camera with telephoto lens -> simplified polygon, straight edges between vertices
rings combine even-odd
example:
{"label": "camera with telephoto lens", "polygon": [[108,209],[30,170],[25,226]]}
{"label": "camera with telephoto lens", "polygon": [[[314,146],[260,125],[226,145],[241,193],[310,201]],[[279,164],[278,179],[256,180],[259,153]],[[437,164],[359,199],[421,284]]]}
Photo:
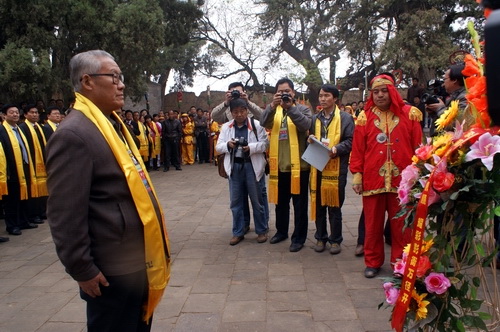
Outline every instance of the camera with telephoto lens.
{"label": "camera with telephoto lens", "polygon": [[237,99],[241,97],[241,94],[239,90],[234,89],[234,90],[231,91],[231,98],[233,99]]}
{"label": "camera with telephoto lens", "polygon": [[292,99],[291,95],[287,93],[283,93],[281,96],[281,100],[285,102],[290,102]]}
{"label": "camera with telephoto lens", "polygon": [[241,138],[236,138],[234,139],[235,143],[235,153],[234,157],[237,158],[241,158],[241,159],[245,158],[245,152],[243,151],[243,147],[248,145],[248,144],[247,140],[243,137],[239,137]]}
{"label": "camera with telephoto lens", "polygon": [[422,102],[427,105],[432,104],[439,103],[439,97],[436,95],[432,95],[428,93],[424,93],[421,98],[421,102]]}

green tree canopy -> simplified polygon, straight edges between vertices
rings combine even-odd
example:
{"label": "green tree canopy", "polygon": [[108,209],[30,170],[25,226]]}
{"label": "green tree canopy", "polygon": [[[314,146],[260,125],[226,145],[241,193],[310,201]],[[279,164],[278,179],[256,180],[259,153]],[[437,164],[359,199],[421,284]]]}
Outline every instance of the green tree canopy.
{"label": "green tree canopy", "polygon": [[[0,34],[0,85],[3,92],[2,99],[17,102],[26,100],[47,99],[55,95],[63,96],[67,98],[73,94],[69,81],[68,64],[72,56],[80,52],[93,49],[103,49],[114,55],[126,78],[126,93],[134,100],[141,99],[147,89],[146,84],[151,77],[158,76],[177,68],[182,71],[183,67],[163,63],[166,52],[175,52],[171,45],[181,46],[187,43],[201,13],[198,7],[202,2],[181,2],[173,0],[46,0],[42,2],[37,0],[0,0],[0,20],[2,27]],[[190,54],[191,58],[195,58],[195,54]]]}

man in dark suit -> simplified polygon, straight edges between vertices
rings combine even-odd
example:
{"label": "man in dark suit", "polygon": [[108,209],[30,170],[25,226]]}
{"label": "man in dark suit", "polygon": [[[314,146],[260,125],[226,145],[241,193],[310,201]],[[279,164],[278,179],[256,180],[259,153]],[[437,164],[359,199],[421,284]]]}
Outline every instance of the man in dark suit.
{"label": "man in dark suit", "polygon": [[48,140],[57,128],[59,124],[61,121],[61,114],[59,110],[56,106],[52,106],[47,109],[47,121],[44,125],[44,133],[46,137],[47,141]]}
{"label": "man in dark suit", "polygon": [[7,166],[7,179],[8,195],[3,195],[3,201],[5,213],[5,220],[7,232],[12,235],[22,235],[21,229],[37,228],[37,225],[29,222],[27,213],[29,208],[28,203],[28,198],[32,196],[32,189],[31,185],[33,181],[30,171],[31,162],[30,153],[26,139],[17,124],[20,116],[18,108],[14,105],[6,104],[2,110],[5,116],[5,120],[2,126],[0,126],[0,140],[3,146],[5,154]]}
{"label": "man in dark suit", "polygon": [[168,242],[162,212],[154,189],[132,138],[119,116],[114,112],[124,105],[124,83],[120,68],[109,53],[98,50],[76,54],[70,62],[70,74],[76,97],[75,106],[52,136],[46,147],[49,197],[47,210],[49,223],[58,255],[66,270],[79,284],[81,297],[87,302],[87,323],[89,332],[100,331],[150,331],[153,311],[160,300],[168,281],[169,269],[169,255]]}
{"label": "man in dark suit", "polygon": [[[25,106],[24,113],[26,121],[19,124],[19,127],[23,132],[27,140],[34,167],[36,178],[37,176],[37,184],[39,187],[43,186],[44,190],[43,194],[39,193],[37,198],[29,198],[28,203],[29,207],[28,216],[29,221],[36,224],[43,224],[46,217],[46,209],[47,195],[46,191],[45,152],[46,139],[42,127],[38,124],[39,118],[39,114],[38,110],[34,104]],[[43,183],[38,183],[43,181]]]}

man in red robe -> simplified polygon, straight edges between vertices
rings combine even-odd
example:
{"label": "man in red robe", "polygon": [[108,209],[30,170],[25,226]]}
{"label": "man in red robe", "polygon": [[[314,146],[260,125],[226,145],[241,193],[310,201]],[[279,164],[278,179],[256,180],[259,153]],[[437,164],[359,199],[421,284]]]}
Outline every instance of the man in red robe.
{"label": "man in red robe", "polygon": [[365,105],[365,110],[358,117],[353,139],[353,145],[350,164],[350,169],[353,174],[353,190],[357,193],[363,195],[363,207],[365,215],[366,230],[365,245],[365,277],[372,278],[378,274],[384,262],[384,241],[383,236],[385,216],[386,212],[390,221],[392,242],[391,253],[391,263],[395,262],[397,258],[401,257],[403,248],[410,241],[411,231],[408,229],[403,232],[404,218],[394,218],[400,208],[397,196],[397,188],[401,180],[401,171],[410,164],[415,149],[422,141],[422,130],[419,122],[423,114],[416,108],[409,105],[405,105],[394,84],[395,80],[390,74],[382,74],[375,77],[371,82],[371,94]]}

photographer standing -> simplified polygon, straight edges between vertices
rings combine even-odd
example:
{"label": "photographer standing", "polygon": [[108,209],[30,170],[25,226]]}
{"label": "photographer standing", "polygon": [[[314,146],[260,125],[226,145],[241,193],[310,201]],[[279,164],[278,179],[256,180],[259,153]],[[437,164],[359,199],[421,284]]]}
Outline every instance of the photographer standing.
{"label": "photographer standing", "polygon": [[226,97],[225,101],[214,108],[211,113],[211,116],[213,120],[219,123],[224,123],[229,121],[233,119],[230,110],[229,104],[231,100],[235,99],[240,98],[244,100],[248,103],[248,107],[249,115],[260,121],[263,111],[259,106],[249,100],[243,85],[241,82],[234,82],[228,85],[228,90],[225,97]]}
{"label": "photographer standing", "polygon": [[295,94],[293,82],[287,78],[282,78],[276,84],[276,92],[271,103],[266,108],[262,116],[261,122],[266,128],[271,130],[270,154],[269,159],[270,170],[269,187],[269,202],[276,204],[276,233],[270,240],[271,244],[278,243],[288,238],[290,206],[290,200],[293,200],[294,212],[294,231],[291,238],[290,252],[297,252],[302,249],[307,236],[308,218],[308,188],[310,168],[308,164],[300,158],[305,150],[307,134],[312,122],[312,111],[304,105],[296,104],[294,98]]}
{"label": "photographer standing", "polygon": [[243,210],[244,204],[249,195],[252,206],[255,228],[258,243],[263,243],[267,241],[268,224],[264,216],[264,204],[268,204],[262,198],[260,181],[264,181],[265,161],[264,153],[268,146],[267,134],[257,121],[248,119],[248,105],[245,100],[238,98],[229,102],[231,114],[234,120],[226,123],[222,126],[216,149],[217,153],[225,153],[224,168],[229,177],[230,201],[230,207],[233,217],[233,236],[230,241],[230,245],[236,245],[244,239],[245,229],[245,223]]}
{"label": "photographer standing", "polygon": [[[445,111],[450,105],[452,101],[456,100],[459,101],[459,114],[457,118],[460,122],[464,119],[465,114],[465,110],[468,104],[466,97],[466,91],[464,85],[464,80],[465,78],[462,73],[465,65],[462,63],[451,65],[444,75],[444,87],[447,93],[450,95],[445,102],[438,98],[434,99],[438,102],[432,103],[426,102],[426,109],[431,119],[430,132],[431,137],[435,135],[436,127],[435,122]],[[451,130],[453,128],[444,128],[447,130]]]}

